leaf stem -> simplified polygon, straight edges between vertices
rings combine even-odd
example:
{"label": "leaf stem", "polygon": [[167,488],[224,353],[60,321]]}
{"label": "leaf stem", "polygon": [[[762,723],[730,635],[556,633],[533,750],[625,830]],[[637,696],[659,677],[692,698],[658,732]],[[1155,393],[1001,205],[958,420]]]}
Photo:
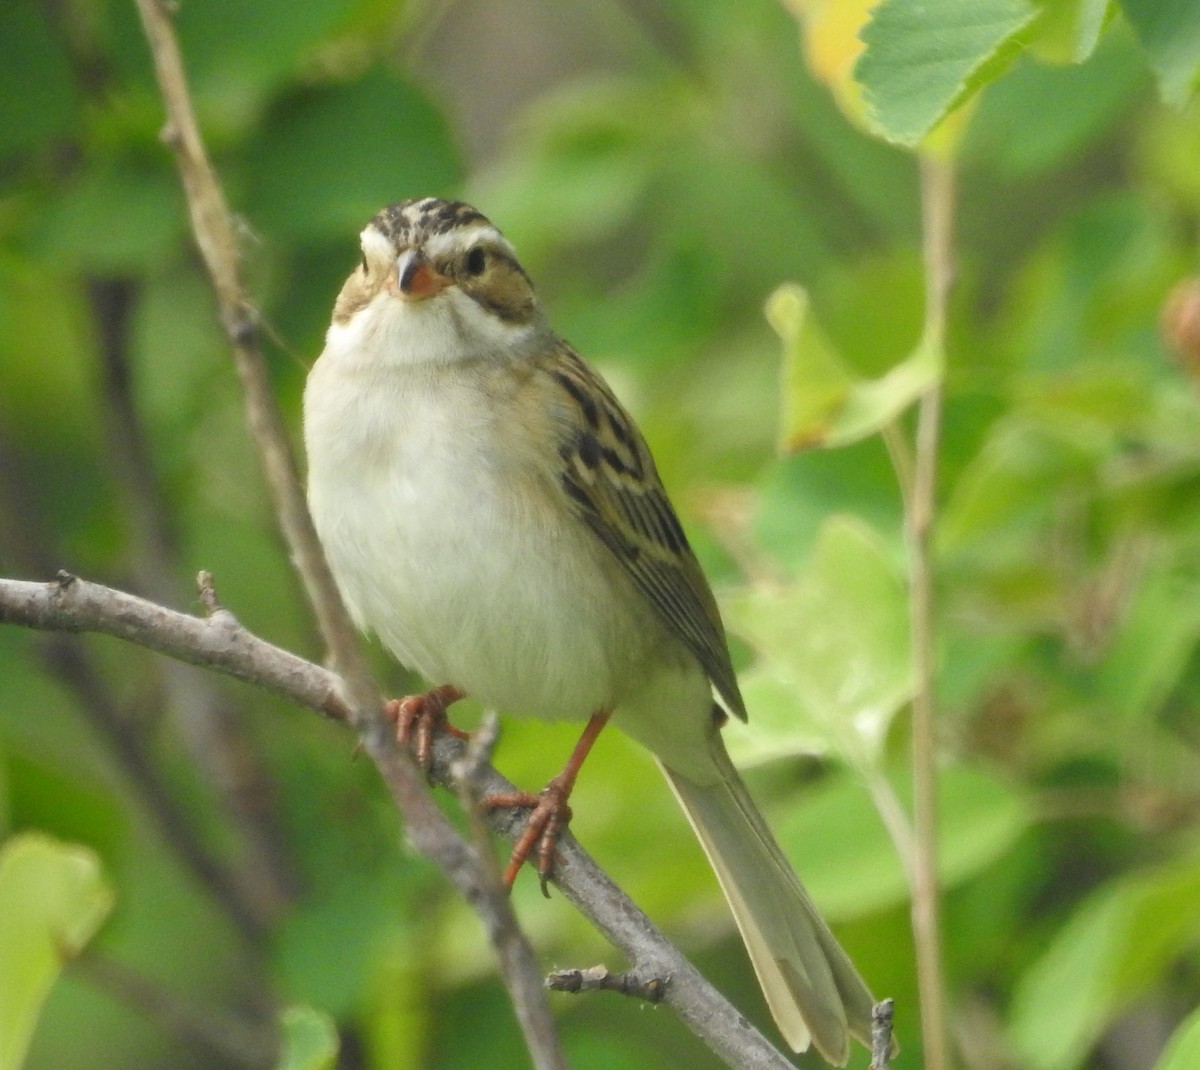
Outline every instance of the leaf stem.
{"label": "leaf stem", "polygon": [[[938,451],[942,408],[942,389],[940,379],[919,398],[911,488],[905,498],[905,519],[910,571],[910,620],[915,683],[912,730],[915,841],[913,862],[912,916],[926,1070],[944,1070],[949,1065],[942,961],[937,868],[937,744],[934,687],[935,638],[932,545]],[[944,350],[947,299],[953,272],[952,226],[955,197],[954,171],[949,163],[928,153],[921,156],[922,228],[926,289],[925,342],[940,353]]]}

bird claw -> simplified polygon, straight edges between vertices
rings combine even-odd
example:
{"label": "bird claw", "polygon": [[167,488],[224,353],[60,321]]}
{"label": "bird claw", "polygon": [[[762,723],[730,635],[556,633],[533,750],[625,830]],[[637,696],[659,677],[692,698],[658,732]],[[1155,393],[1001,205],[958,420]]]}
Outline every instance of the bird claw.
{"label": "bird claw", "polygon": [[521,866],[535,857],[543,897],[549,898],[548,884],[554,868],[554,856],[559,838],[571,819],[572,812],[567,800],[570,791],[555,778],[539,793],[517,792],[492,795],[485,797],[482,803],[490,809],[509,807],[522,807],[530,810],[525,827],[513,848],[503,878],[505,886],[511,890]]}
{"label": "bird claw", "polygon": [[451,725],[446,714],[447,707],[465,695],[454,685],[443,685],[428,692],[391,700],[384,707],[384,714],[395,723],[395,737],[398,744],[410,752],[420,767],[427,772],[431,765],[433,739],[437,730],[444,729],[461,739],[470,739],[470,734]]}
{"label": "bird claw", "polygon": [[511,888],[522,865],[534,855],[535,849],[542,894],[549,899],[548,884],[553,869],[556,845],[572,816],[568,801],[583,762],[610,717],[610,711],[599,711],[591,717],[561,772],[551,780],[540,793],[514,792],[487,796],[481,801],[490,809],[505,807],[522,807],[530,810],[525,826],[513,849],[503,877],[506,888]]}

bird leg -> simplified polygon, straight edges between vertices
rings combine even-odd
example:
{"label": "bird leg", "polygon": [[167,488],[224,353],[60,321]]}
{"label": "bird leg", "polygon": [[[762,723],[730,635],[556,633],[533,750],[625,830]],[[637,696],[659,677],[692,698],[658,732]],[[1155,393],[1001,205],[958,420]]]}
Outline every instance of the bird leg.
{"label": "bird leg", "polygon": [[481,801],[490,809],[506,807],[522,807],[531,809],[525,827],[514,847],[503,876],[505,885],[511,888],[522,865],[536,853],[536,862],[543,894],[548,897],[547,884],[553,867],[554,853],[558,839],[572,817],[568,800],[583,763],[610,716],[610,711],[603,711],[592,715],[561,772],[549,781],[544,789],[537,794],[526,792],[499,793],[487,796]]}
{"label": "bird leg", "polygon": [[436,729],[443,728],[460,739],[470,739],[470,734],[452,725],[445,714],[449,705],[465,696],[465,692],[453,685],[443,685],[427,692],[389,701],[384,708],[385,715],[395,723],[397,744],[409,750],[422,769],[428,770],[431,762],[433,737]]}

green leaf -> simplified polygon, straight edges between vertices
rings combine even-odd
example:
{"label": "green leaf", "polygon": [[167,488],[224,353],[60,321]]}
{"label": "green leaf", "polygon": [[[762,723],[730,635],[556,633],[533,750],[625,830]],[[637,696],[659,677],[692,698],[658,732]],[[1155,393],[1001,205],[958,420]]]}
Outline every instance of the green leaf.
{"label": "green leaf", "polygon": [[977,553],[981,550],[1003,548],[996,538],[1004,529],[1021,533],[1039,529],[1055,502],[1055,496],[1086,483],[1092,470],[1088,454],[1034,421],[1015,416],[998,423],[975,458],[968,463],[944,511],[938,538],[939,548],[946,553]]}
{"label": "green leaf", "polygon": [[276,1070],[333,1070],[339,1050],[339,1040],[336,1026],[331,1017],[322,1012],[306,1006],[294,1006],[286,1009],[282,1014],[283,1048]]}
{"label": "green leaf", "polygon": [[911,354],[879,378],[858,383],[848,398],[831,432],[829,445],[838,445],[856,440],[878,431],[897,417],[941,378],[944,364],[944,353],[927,338],[923,338]]}
{"label": "green leaf", "polygon": [[1200,84],[1200,5],[1193,0],[1119,0],[1122,10],[1149,56],[1150,64],[1158,79],[1162,97],[1170,105],[1182,108]]}
{"label": "green leaf", "polygon": [[765,310],[768,321],[784,343],[782,399],[781,448],[788,452],[816,446],[833,447],[857,441],[889,424],[942,376],[943,354],[924,338],[910,355],[877,379],[865,380],[852,376],[814,317],[806,290],[797,284],[783,284],[769,297]]}
{"label": "green leaf", "polygon": [[[909,889],[897,851],[859,777],[845,773],[806,795],[798,805],[789,805],[786,815],[773,819],[781,843],[801,873],[808,889],[829,918],[852,918],[890,908],[908,901]],[[954,887],[976,875],[1006,853],[1034,820],[1033,804],[1016,787],[981,770],[963,765],[946,768],[938,784],[939,836],[939,875],[942,888]],[[895,785],[897,800],[911,813],[911,782],[902,774]]]}
{"label": "green leaf", "polygon": [[796,284],[783,284],[769,298],[765,307],[766,318],[784,343],[782,398],[781,449],[788,452],[825,441],[824,431],[844,405],[853,385],[853,380],[812,313],[807,290]]}
{"label": "green leaf", "polygon": [[1155,1066],[1155,1070],[1193,1070],[1200,1065],[1200,1010],[1191,1014],[1176,1030],[1161,1058]]}
{"label": "green leaf", "polygon": [[1076,1066],[1119,1010],[1161,978],[1189,947],[1200,939],[1200,915],[1194,907],[1200,899],[1200,859],[1192,859],[1113,881],[1088,898],[1017,985],[1011,1020],[1011,1035],[1022,1065],[1035,1070],[1056,1070]]}
{"label": "green leaf", "polygon": [[1020,49],[1018,34],[1034,20],[1039,10],[1028,0],[975,0],[967,5],[958,0],[882,0],[862,34],[866,49],[855,65],[854,74],[863,87],[870,122],[883,138],[913,147],[954,108],[1002,72]]}
{"label": "green leaf", "polygon": [[[731,628],[750,642],[760,656],[752,679],[755,712],[749,727],[729,740],[740,760],[759,760],[832,748],[860,760],[875,761],[892,717],[911,697],[913,685],[909,651],[907,606],[904,586],[879,537],[854,517],[836,516],[823,524],[810,560],[793,582],[777,587],[758,586],[726,602]],[[773,699],[763,695],[766,688],[773,689]]]}
{"label": "green leaf", "polygon": [[[385,205],[408,197],[446,194],[459,177],[460,166],[444,118],[418,90],[405,81],[380,70],[352,84],[300,94],[269,127],[252,165],[248,213],[253,221],[278,236],[308,241],[354,235]],[[347,271],[355,259],[353,238],[346,251]]]}
{"label": "green leaf", "polygon": [[889,539],[891,556],[899,561],[902,553],[901,529],[903,524],[901,504],[896,493],[895,477],[881,436],[874,436],[836,450],[812,450],[785,456],[766,470],[756,486],[757,502],[752,531],[757,545],[792,572],[803,566],[811,554],[823,524],[832,514],[853,514]]}
{"label": "green leaf", "polygon": [[100,860],[87,848],[63,844],[39,834],[30,833],[11,838],[0,851],[0,1065],[0,1070],[14,1070],[22,1064],[42,1005],[63,966],[64,959],[80,952],[112,908],[113,895],[101,872]]}
{"label": "green leaf", "polygon": [[1200,589],[1176,568],[1151,565],[1139,579],[1137,589],[1102,664],[1096,669],[1096,686],[1106,705],[1135,729],[1158,714],[1163,703],[1178,684],[1194,655],[1200,639]]}

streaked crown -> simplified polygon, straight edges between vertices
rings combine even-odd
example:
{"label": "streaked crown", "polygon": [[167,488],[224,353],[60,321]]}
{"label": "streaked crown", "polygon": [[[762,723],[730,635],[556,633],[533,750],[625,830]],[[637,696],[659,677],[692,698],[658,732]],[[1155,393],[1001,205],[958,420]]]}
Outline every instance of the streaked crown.
{"label": "streaked crown", "polygon": [[485,216],[472,206],[464,202],[428,197],[404,200],[386,207],[375,216],[370,225],[401,248],[422,245],[435,235],[443,235],[455,231],[466,231],[477,226],[489,228],[499,236],[499,231]]}

